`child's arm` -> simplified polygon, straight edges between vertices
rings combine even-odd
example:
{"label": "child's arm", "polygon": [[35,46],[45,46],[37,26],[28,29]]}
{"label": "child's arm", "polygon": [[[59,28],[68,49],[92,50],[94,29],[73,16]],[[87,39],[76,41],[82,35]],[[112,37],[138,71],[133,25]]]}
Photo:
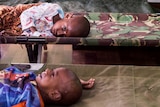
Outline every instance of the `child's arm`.
{"label": "child's arm", "polygon": [[82,85],[83,89],[89,89],[93,88],[95,81],[95,79],[91,78],[89,80],[85,81],[81,79],[80,80],[80,81]]}

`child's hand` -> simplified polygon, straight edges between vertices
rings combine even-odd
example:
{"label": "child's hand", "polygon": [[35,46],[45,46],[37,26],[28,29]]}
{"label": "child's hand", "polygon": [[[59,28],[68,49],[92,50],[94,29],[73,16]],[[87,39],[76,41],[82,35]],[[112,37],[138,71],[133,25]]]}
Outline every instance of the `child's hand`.
{"label": "child's hand", "polygon": [[84,17],[84,15],[80,13],[66,13],[64,18],[69,19],[75,17]]}
{"label": "child's hand", "polygon": [[94,86],[95,80],[96,79],[91,78],[87,81],[85,81],[81,79],[80,80],[81,83],[83,88],[86,89],[90,89]]}

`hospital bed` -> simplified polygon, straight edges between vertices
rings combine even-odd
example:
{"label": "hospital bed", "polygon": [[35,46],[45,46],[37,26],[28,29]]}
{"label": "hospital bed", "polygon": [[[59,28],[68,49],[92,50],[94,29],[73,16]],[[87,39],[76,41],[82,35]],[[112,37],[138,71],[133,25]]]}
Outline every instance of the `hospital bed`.
{"label": "hospital bed", "polygon": [[[90,22],[91,26],[91,30],[89,35],[85,38],[81,37],[27,37],[23,35],[17,34],[20,32],[13,34],[9,32],[13,30],[11,24],[10,27],[12,28],[6,28],[8,27],[2,29],[5,33],[2,32],[0,35],[0,43],[3,44],[41,44],[39,48],[39,54],[38,61],[36,62],[41,62],[41,58],[42,46],[44,44],[71,44],[73,47],[73,51],[76,50],[94,50],[98,52],[99,49],[107,51],[111,48],[117,49],[121,51],[122,50],[127,51],[125,50],[130,49],[131,53],[136,53],[135,52],[135,51],[132,52],[132,48],[139,48],[136,52],[137,53],[144,47],[146,51],[142,54],[149,53],[151,53],[152,50],[154,54],[150,54],[151,59],[156,59],[157,63],[160,64],[159,58],[160,60],[160,58],[158,54],[160,53],[159,49],[160,43],[160,14],[158,13],[117,13],[97,12],[85,12],[83,13],[79,13],[85,16]],[[114,62],[110,63],[114,65]],[[119,64],[121,63],[117,63],[115,64]],[[7,30],[7,32],[4,31]],[[103,59],[106,60],[108,59]],[[123,63],[126,64],[128,63]]]}
{"label": "hospital bed", "polygon": [[[152,107],[159,107],[160,87],[160,67],[158,66],[149,66],[119,65],[93,65],[73,64],[60,64],[56,65],[48,64],[43,66],[40,70],[37,70],[40,72],[35,71],[36,73],[40,73],[41,72],[46,68],[51,68],[64,67],[68,68],[73,71],[81,78],[85,80],[89,79],[90,78],[94,78],[96,79],[94,88],[90,90],[84,90],[81,99],[75,104],[68,107],[95,107],[99,106],[104,107]],[[0,67],[1,70],[11,65],[9,64],[1,64]],[[48,106],[51,107],[60,107],[58,106]]]}

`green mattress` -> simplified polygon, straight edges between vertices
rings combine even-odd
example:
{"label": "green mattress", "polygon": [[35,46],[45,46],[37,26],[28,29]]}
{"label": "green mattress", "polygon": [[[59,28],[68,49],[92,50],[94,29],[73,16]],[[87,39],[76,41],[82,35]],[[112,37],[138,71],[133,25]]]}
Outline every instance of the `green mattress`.
{"label": "green mattress", "polygon": [[84,45],[98,45],[117,46],[159,46],[160,32],[160,18],[159,14],[153,14],[135,13],[89,13],[85,16],[90,20],[91,26],[91,32],[88,38],[84,39],[81,40]]}

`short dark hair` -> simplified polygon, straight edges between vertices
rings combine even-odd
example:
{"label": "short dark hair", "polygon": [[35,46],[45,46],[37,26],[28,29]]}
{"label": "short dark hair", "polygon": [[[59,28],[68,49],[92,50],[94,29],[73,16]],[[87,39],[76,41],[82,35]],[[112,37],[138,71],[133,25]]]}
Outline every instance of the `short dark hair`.
{"label": "short dark hair", "polygon": [[87,37],[90,31],[90,24],[87,18],[83,17],[79,20],[81,28],[83,32],[81,32],[79,36],[83,37]]}
{"label": "short dark hair", "polygon": [[75,72],[68,70],[70,69],[64,68],[63,68],[64,70],[69,72],[68,76],[69,74],[70,76],[68,77],[72,77],[69,79],[71,80],[67,82],[64,86],[65,87],[59,87],[59,89],[58,89],[60,92],[62,96],[62,99],[58,101],[52,101],[52,99],[48,99],[46,105],[54,105],[52,104],[56,105],[65,106],[71,105],[75,103],[79,100],[82,95],[82,90],[83,92],[82,86],[80,80],[76,74]]}
{"label": "short dark hair", "polygon": [[78,17],[74,17],[75,22],[76,22],[73,26],[78,29],[74,29],[73,33],[71,33],[73,34],[69,36],[72,37],[87,37],[89,35],[90,31],[90,23],[86,17],[82,16],[76,16]]}

